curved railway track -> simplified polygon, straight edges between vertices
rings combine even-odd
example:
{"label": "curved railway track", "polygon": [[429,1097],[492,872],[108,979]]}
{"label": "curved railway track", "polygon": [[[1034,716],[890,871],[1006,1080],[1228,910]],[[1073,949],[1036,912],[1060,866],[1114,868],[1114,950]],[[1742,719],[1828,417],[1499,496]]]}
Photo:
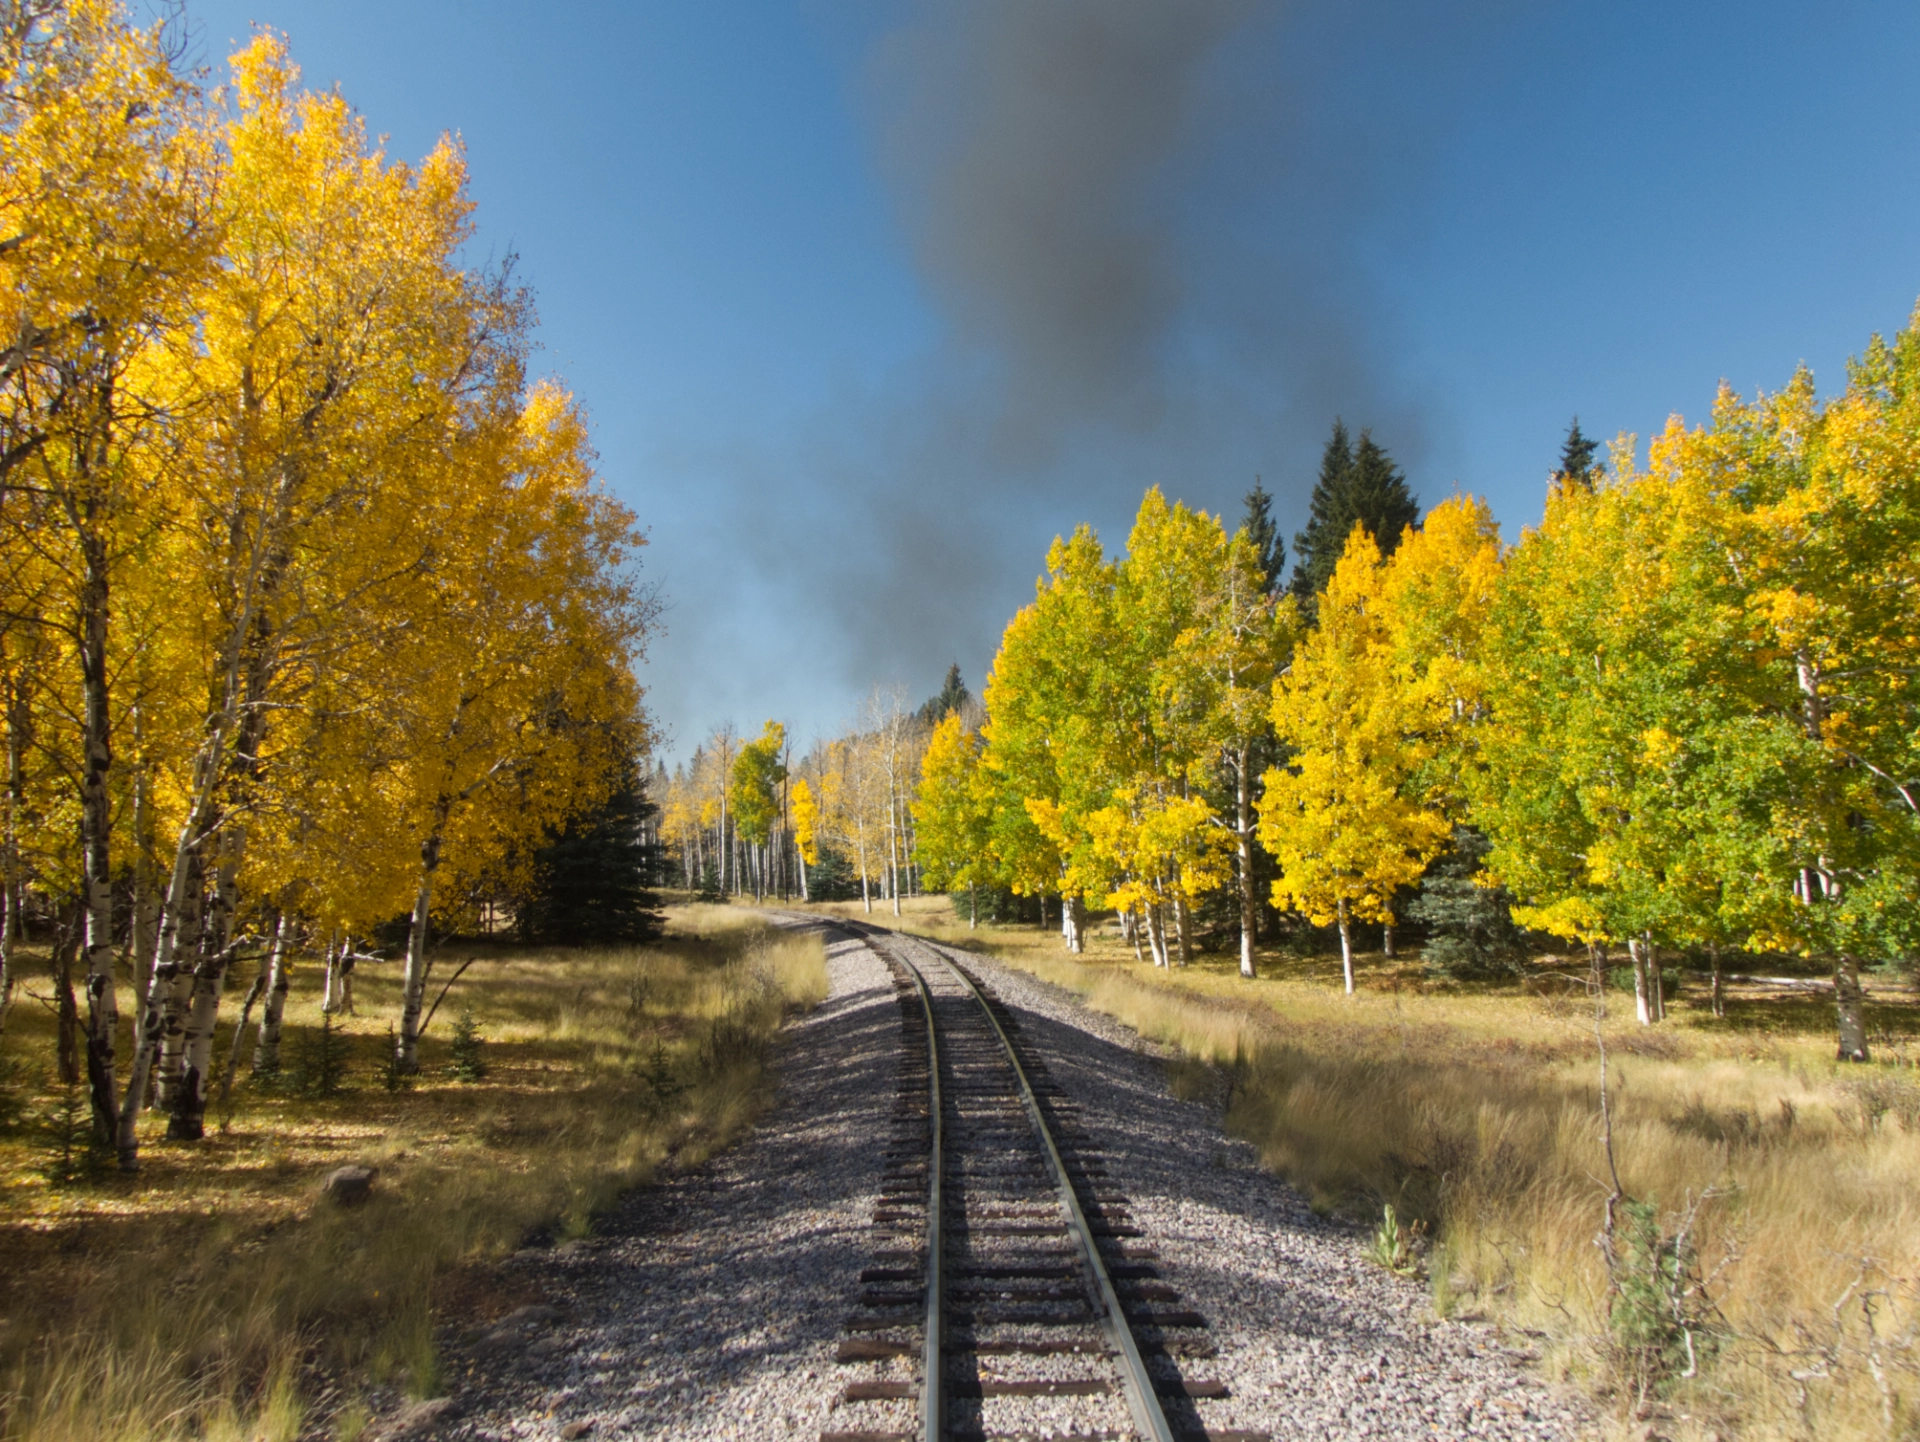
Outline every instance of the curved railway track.
{"label": "curved railway track", "polygon": [[968,1442],[972,1439],[1144,1439],[1148,1442],[1265,1442],[1266,1433],[1207,1429],[1196,1404],[1227,1395],[1224,1386],[1183,1376],[1181,1363],[1214,1356],[1203,1317],[1184,1309],[1157,1269],[1157,1253],[1135,1225],[1073,1103],[1054,1082],[1042,1057],[1023,1039],[1021,1023],[957,957],[923,939],[856,923],[838,923],[876,952],[891,971],[901,1013],[903,1056],[886,1145],[888,1167],[873,1218],[875,1248],[837,1354],[851,1377],[835,1404],[842,1426],[821,1434],[821,1442]]}

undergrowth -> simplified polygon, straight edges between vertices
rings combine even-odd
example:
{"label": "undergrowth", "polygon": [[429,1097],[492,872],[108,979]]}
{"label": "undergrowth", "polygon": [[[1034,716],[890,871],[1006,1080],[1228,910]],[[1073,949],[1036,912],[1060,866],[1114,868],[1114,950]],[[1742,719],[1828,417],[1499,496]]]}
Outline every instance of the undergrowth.
{"label": "undergrowth", "polygon": [[1344,1218],[1393,1271],[1425,1270],[1437,1312],[1493,1321],[1528,1338],[1552,1373],[1589,1389],[1618,1429],[1649,1425],[1671,1439],[1920,1437],[1920,1086],[1913,1062],[1920,1015],[1909,996],[1883,989],[1870,1012],[1879,1059],[1865,1067],[1835,1063],[1828,1010],[1793,999],[1738,998],[1724,1021],[1683,990],[1664,1025],[1642,1029],[1618,994],[1605,997],[1613,1137],[1623,1190],[1608,1265],[1599,1082],[1590,993],[1536,972],[1532,985],[1431,987],[1408,966],[1370,958],[1357,996],[1340,993],[1337,959],[1263,957],[1261,980],[1237,978],[1230,958],[1156,973],[1104,936],[1080,959],[1034,928],[968,930],[940,903],[909,904],[905,926],[986,951],[1067,989],[1170,1049],[1171,1083],[1186,1096],[1226,1101],[1226,1123],[1323,1213]]}
{"label": "undergrowth", "polygon": [[[391,968],[361,967],[357,1018],[321,1018],[311,970],[297,979],[287,1018],[294,1078],[239,1081],[219,1130],[197,1145],[150,1144],[138,1177],[87,1170],[71,1136],[54,1146],[48,1126],[15,1125],[0,1134],[0,1232],[9,1292],[0,1343],[0,1436],[12,1442],[292,1438],[319,1424],[353,1431],[385,1398],[432,1395],[444,1385],[435,1330],[453,1317],[476,1320],[513,1305],[492,1264],[528,1241],[579,1236],[614,1198],[669,1163],[692,1166],[736,1136],[766,1101],[768,1049],[784,1014],[825,997],[825,959],[817,939],[779,934],[729,907],[681,909],[665,942],[637,950],[487,951],[458,986],[459,1026],[440,1025],[423,1040],[421,1074],[399,1087],[372,1054],[400,1000]],[[348,1211],[317,1200],[319,1180],[348,1160],[378,1168],[372,1199]],[[17,1008],[3,1045],[19,1066],[52,1068],[52,1032]],[[33,1112],[59,1111],[67,1089],[49,1085]]]}

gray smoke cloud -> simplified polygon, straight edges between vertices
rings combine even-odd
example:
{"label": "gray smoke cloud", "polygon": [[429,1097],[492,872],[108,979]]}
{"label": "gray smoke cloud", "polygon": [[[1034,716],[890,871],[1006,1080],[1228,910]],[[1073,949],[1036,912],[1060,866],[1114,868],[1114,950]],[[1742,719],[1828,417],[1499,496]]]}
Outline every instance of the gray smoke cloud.
{"label": "gray smoke cloud", "polygon": [[[769,662],[718,684],[707,668],[703,714],[752,709],[789,695],[788,714],[824,711],[804,678],[837,673],[847,698],[879,679],[931,689],[956,657],[976,689],[1008,615],[1028,599],[1049,538],[1085,520],[1116,550],[1148,484],[1237,520],[1241,496],[1260,474],[1288,531],[1302,520],[1320,445],[1336,412],[1374,432],[1437,495],[1450,483],[1420,472],[1436,428],[1392,359],[1392,311],[1376,275],[1378,257],[1418,228],[1425,157],[1447,86],[1433,82],[1472,35],[1458,22],[1477,2],[1415,9],[1389,0],[1285,9],[1264,0],[935,0],[873,49],[862,95],[876,155],[921,279],[949,328],[942,344],[870,392],[846,397],[796,432],[698,463],[743,503],[726,541],[751,555],[747,610],[807,599],[808,624],[763,647]],[[717,622],[674,580],[699,651],[720,642]]]}
{"label": "gray smoke cloud", "polygon": [[1193,137],[1197,94],[1212,56],[1250,12],[1243,0],[966,0],[941,6],[921,25],[884,43],[874,65],[874,92],[882,130],[881,154],[902,206],[922,271],[964,342],[1003,362],[1008,396],[1017,414],[1080,419],[1112,412],[1149,392],[1185,295],[1166,170]]}

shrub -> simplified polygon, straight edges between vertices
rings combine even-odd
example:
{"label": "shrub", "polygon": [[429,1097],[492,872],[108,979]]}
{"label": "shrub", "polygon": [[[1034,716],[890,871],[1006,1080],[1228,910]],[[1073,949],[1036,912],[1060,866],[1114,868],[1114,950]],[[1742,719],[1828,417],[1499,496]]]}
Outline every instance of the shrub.
{"label": "shrub", "polygon": [[450,1050],[449,1074],[462,1083],[476,1083],[487,1075],[487,1067],[483,1057],[484,1043],[470,1005],[464,1007],[453,1031]]}

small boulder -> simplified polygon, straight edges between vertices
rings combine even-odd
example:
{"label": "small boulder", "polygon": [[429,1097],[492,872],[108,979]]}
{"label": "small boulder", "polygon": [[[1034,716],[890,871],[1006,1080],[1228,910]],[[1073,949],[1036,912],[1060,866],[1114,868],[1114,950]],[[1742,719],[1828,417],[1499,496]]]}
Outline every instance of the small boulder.
{"label": "small boulder", "polygon": [[594,1422],[590,1420],[579,1420],[568,1423],[560,1429],[560,1437],[566,1442],[574,1442],[578,1439],[588,1436],[594,1429]]}
{"label": "small boulder", "polygon": [[369,1198],[377,1169],[361,1164],[351,1164],[334,1169],[325,1179],[321,1188],[322,1197],[342,1207],[351,1207],[364,1202]]}

